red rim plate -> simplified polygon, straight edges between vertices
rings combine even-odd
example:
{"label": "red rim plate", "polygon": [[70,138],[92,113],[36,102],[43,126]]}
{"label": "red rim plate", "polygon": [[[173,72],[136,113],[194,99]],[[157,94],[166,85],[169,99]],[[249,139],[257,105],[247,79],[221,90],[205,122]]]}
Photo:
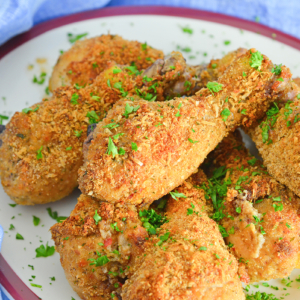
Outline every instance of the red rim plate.
{"label": "red rim plate", "polygon": [[[103,17],[130,15],[153,15],[172,16],[183,17],[213,22],[232,26],[238,28],[258,33],[269,38],[276,38],[276,40],[300,50],[300,40],[295,37],[289,35],[263,25],[253,22],[226,15],[193,9],[175,7],[159,6],[125,6],[121,7],[112,7],[79,13],[55,19],[36,25],[30,30],[13,38],[0,47],[0,59],[21,45],[30,40],[50,30],[72,23],[80,21]],[[15,300],[35,300],[41,299],[28,288],[10,267],[0,253],[0,282]]]}

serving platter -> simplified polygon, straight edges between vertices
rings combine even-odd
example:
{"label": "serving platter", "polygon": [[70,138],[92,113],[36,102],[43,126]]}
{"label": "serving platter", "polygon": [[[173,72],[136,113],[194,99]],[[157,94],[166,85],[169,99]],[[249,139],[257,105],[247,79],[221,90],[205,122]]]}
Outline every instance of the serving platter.
{"label": "serving platter", "polygon": [[[119,7],[86,12],[54,20],[38,25],[30,31],[11,40],[0,48],[0,115],[11,117],[14,113],[39,101],[46,96],[45,90],[53,67],[60,53],[71,47],[68,37],[69,32],[76,35],[85,33],[90,37],[108,33],[121,35],[125,39],[141,41],[162,50],[167,54],[174,50],[182,51],[189,64],[200,64],[208,62],[212,58],[220,58],[226,53],[240,47],[257,49],[268,56],[275,62],[287,65],[295,76],[300,76],[300,40],[258,24],[222,15],[195,10],[165,7]],[[68,216],[75,205],[81,191],[77,190],[63,200],[50,204],[35,206],[15,206],[0,186],[0,223],[4,230],[4,235],[0,259],[0,284],[16,299],[24,300],[31,299],[79,299],[66,280],[56,252],[53,256],[35,258],[36,250],[41,244],[53,246],[49,229],[56,221],[50,217],[47,208],[57,212],[59,216]],[[294,270],[289,279],[268,281],[269,287],[259,284],[250,286],[250,293],[259,291],[270,293],[288,300],[300,298],[300,283],[296,280],[300,274],[300,270]],[[42,72],[47,73],[45,82],[39,85],[33,82],[34,75],[39,77]],[[36,227],[33,222],[33,215],[41,220]],[[246,140],[248,146],[254,151],[252,141]],[[17,239],[17,234],[21,235],[23,239]],[[3,124],[8,122],[4,119]]]}

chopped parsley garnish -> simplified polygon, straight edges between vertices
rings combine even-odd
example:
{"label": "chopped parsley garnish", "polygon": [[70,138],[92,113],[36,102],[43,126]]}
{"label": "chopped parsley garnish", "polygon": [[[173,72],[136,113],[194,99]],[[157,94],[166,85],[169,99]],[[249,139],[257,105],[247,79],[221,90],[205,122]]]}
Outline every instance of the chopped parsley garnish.
{"label": "chopped parsley garnish", "polygon": [[242,76],[244,77],[248,76],[247,75],[244,71]]}
{"label": "chopped parsley garnish", "polygon": [[34,284],[35,283],[30,283],[31,286],[39,288],[42,288],[42,285]]}
{"label": "chopped parsley garnish", "polygon": [[97,115],[95,111],[89,111],[86,116],[89,118],[89,123],[91,124],[98,123],[100,119],[98,115]]}
{"label": "chopped parsley garnish", "polygon": [[35,216],[33,216],[33,222],[34,226],[38,226],[40,222],[40,218],[39,218]]}
{"label": "chopped parsley garnish", "polygon": [[24,240],[24,238],[21,234],[17,233],[16,235],[16,239],[19,240]]}
{"label": "chopped parsley garnish", "polygon": [[207,85],[207,87],[212,94],[214,95],[214,92],[218,92],[222,90],[223,85],[216,82],[208,82]]}
{"label": "chopped parsley garnish", "polygon": [[122,87],[122,82],[117,82],[114,84],[114,88],[118,89],[120,92],[122,96],[122,97],[126,97],[128,94],[129,93],[125,91]]}
{"label": "chopped parsley garnish", "polygon": [[39,109],[39,105],[37,105],[34,109],[30,108],[24,108],[22,111],[23,113],[28,114],[30,112],[35,112]]}
{"label": "chopped parsley garnish", "polygon": [[188,137],[188,141],[193,144],[195,144],[199,142],[200,141],[195,141],[189,138]]}
{"label": "chopped parsley garnish", "polygon": [[15,207],[19,204],[9,204],[9,206],[14,207]]}
{"label": "chopped parsley garnish", "polygon": [[36,76],[34,76],[33,81],[33,83],[37,83],[37,84],[41,85],[45,82],[46,76],[47,74],[44,72],[42,72],[39,77],[38,79]]}
{"label": "chopped parsley garnish", "polygon": [[272,71],[270,71],[276,75],[280,75],[282,71],[282,64],[278,65],[274,67],[276,68],[272,68]]}
{"label": "chopped parsley garnish", "polygon": [[128,66],[124,68],[129,71],[128,74],[131,75],[139,75],[140,73],[137,68],[136,66],[132,65],[133,66]]}
{"label": "chopped parsley garnish", "polygon": [[192,83],[189,81],[185,81],[184,86],[185,88],[186,86],[186,91],[189,91],[191,86],[192,86]]}
{"label": "chopped parsley garnish", "polygon": [[113,158],[118,154],[118,150],[113,141],[111,138],[112,137],[109,137],[108,146],[107,152],[105,152],[109,155],[112,154]]}
{"label": "chopped parsley garnish", "polygon": [[11,230],[15,229],[14,225],[12,224],[10,224],[9,230]]}
{"label": "chopped parsley garnish", "polygon": [[107,81],[107,86],[111,88],[111,84],[109,78]]}
{"label": "chopped parsley garnish", "polygon": [[236,210],[237,213],[241,213],[241,207],[237,207]]}
{"label": "chopped parsley garnish", "polygon": [[42,152],[43,146],[41,146],[37,151],[37,156],[36,157],[38,160],[43,158]]}
{"label": "chopped parsley garnish", "polygon": [[85,86],[79,86],[78,83],[75,83],[74,86],[77,90],[79,90]]}
{"label": "chopped parsley garnish", "polygon": [[116,67],[114,67],[113,72],[113,74],[117,74],[122,72],[122,70]]}
{"label": "chopped parsley garnish", "polygon": [[228,117],[229,117],[231,113],[229,109],[227,108],[225,108],[221,113],[222,119],[225,123],[226,122]]}
{"label": "chopped parsley garnish", "polygon": [[199,249],[199,250],[204,251],[208,250],[207,249],[207,247],[201,246]]}
{"label": "chopped parsley garnish", "polygon": [[79,97],[80,96],[76,93],[72,94],[70,102],[74,105],[78,104],[78,101],[77,101]]}
{"label": "chopped parsley garnish", "polygon": [[131,143],[131,147],[133,151],[137,151],[138,149],[137,144],[133,142]]}
{"label": "chopped parsley garnish", "polygon": [[174,192],[170,192],[171,197],[176,200],[178,199],[176,198],[186,198],[188,197],[183,194],[184,193],[179,193],[179,192],[175,190]]}
{"label": "chopped parsley garnish", "polygon": [[156,244],[159,246],[161,246],[163,243],[164,242],[168,240],[170,233],[171,232],[166,232],[165,234],[159,237],[160,241]]}
{"label": "chopped parsley garnish", "polygon": [[183,27],[181,28],[184,33],[193,34],[193,30],[191,28],[187,27]]}
{"label": "chopped parsley garnish", "polygon": [[281,77],[276,80],[282,82],[284,81],[282,77]]}
{"label": "chopped parsley garnish", "polygon": [[97,63],[93,63],[92,65],[93,69],[95,69],[99,67]]}
{"label": "chopped parsley garnish", "polygon": [[247,115],[247,113],[246,109],[243,109],[241,112],[241,114]]}
{"label": "chopped parsley garnish", "polygon": [[4,120],[8,120],[10,118],[8,116],[2,115],[0,113],[0,125],[2,125],[2,121]]}
{"label": "chopped parsley garnish", "polygon": [[254,166],[257,160],[258,159],[254,158],[252,159],[247,161],[248,164],[252,166]]}
{"label": "chopped parsley garnish", "polygon": [[120,126],[120,125],[114,122],[110,123],[102,127],[105,128],[114,129]]}
{"label": "chopped parsley garnish", "polygon": [[263,121],[260,125],[260,127],[262,131],[262,137],[263,143],[267,143],[265,142],[269,141],[269,130],[274,126],[276,122],[278,117],[279,109],[276,103],[274,101],[274,106],[269,109],[266,113],[267,117],[266,121]]}
{"label": "chopped parsley garnish", "polygon": [[131,106],[129,105],[131,104],[126,103],[125,108],[125,113],[123,114],[127,119],[130,113],[131,114],[132,112],[136,112],[140,107],[139,105],[135,107]]}
{"label": "chopped parsley garnish", "polygon": [[141,45],[143,51],[144,49],[144,52],[147,48],[147,42],[146,42],[142,44]]}
{"label": "chopped parsley garnish", "polygon": [[66,151],[70,151],[72,149],[71,145],[70,147],[66,147]]}
{"label": "chopped parsley garnish", "polygon": [[45,247],[43,244],[39,247],[35,249],[36,253],[36,258],[41,257],[45,257],[52,256],[55,252],[55,247],[53,246],[48,246],[48,241]]}
{"label": "chopped parsley garnish", "polygon": [[225,40],[227,41],[224,41],[224,45],[229,45],[231,42],[229,40]]}
{"label": "chopped parsley garnish", "polygon": [[95,221],[96,225],[98,225],[98,222],[102,220],[101,216],[98,215],[97,210],[95,210],[95,213],[93,218]]}
{"label": "chopped parsley garnish", "polygon": [[88,35],[88,33],[84,33],[76,35],[71,33],[68,33],[68,39],[70,43],[74,43],[78,40]]}
{"label": "chopped parsley garnish", "polygon": [[262,64],[263,59],[264,59],[262,54],[258,51],[257,51],[253,53],[251,51],[250,66],[256,69],[260,69],[259,68]]}
{"label": "chopped parsley garnish", "polygon": [[50,207],[46,209],[50,217],[60,223],[68,217],[61,216],[58,216],[58,213],[55,211],[52,212],[52,210]]}
{"label": "chopped parsley garnish", "polygon": [[194,213],[194,209],[195,207],[193,203],[191,203],[191,207],[193,208],[188,208],[187,211],[187,215],[192,215]]}
{"label": "chopped parsley garnish", "polygon": [[80,131],[75,130],[74,133],[76,137],[81,137],[81,135],[83,131],[82,130]]}
{"label": "chopped parsley garnish", "polygon": [[216,69],[218,65],[215,63],[214,63],[211,65],[213,69]]}
{"label": "chopped parsley garnish", "polygon": [[143,226],[149,233],[150,234],[155,234],[157,233],[157,229],[163,225],[163,224],[168,222],[168,219],[164,216],[159,215],[161,214],[157,214],[155,210],[151,209],[147,210],[144,210],[139,212],[140,219],[143,224]]}
{"label": "chopped parsley garnish", "polygon": [[55,281],[55,277],[48,277],[52,280],[50,281]]}
{"label": "chopped parsley garnish", "polygon": [[87,260],[91,261],[90,265],[95,265],[97,267],[102,266],[106,264],[110,261],[107,257],[106,255],[101,256],[101,254],[97,251],[98,258],[97,259],[91,258]]}
{"label": "chopped parsley garnish", "polygon": [[120,155],[123,155],[127,152],[122,148],[120,147],[118,151],[119,156]]}
{"label": "chopped parsley garnish", "polygon": [[45,89],[45,93],[48,95],[50,95],[49,89],[48,85]]}

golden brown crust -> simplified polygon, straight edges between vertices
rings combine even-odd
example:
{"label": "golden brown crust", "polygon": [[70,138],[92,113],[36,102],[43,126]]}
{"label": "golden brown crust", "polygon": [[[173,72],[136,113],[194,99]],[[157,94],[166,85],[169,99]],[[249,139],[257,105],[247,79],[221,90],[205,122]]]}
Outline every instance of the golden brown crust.
{"label": "golden brown crust", "polygon": [[[69,217],[62,223],[58,223],[51,227],[52,238],[55,242],[56,250],[60,255],[60,260],[66,276],[70,284],[82,299],[89,300],[111,299],[111,293],[120,294],[122,285],[126,278],[126,274],[135,260],[135,257],[143,253],[143,249],[145,240],[148,236],[147,232],[141,225],[136,208],[133,206],[114,206],[111,204],[97,201],[90,197],[81,195],[75,208]],[[96,210],[101,219],[97,225],[94,218]],[[99,258],[105,256],[103,265],[101,265]],[[99,265],[92,264],[98,259]]]}
{"label": "golden brown crust", "polygon": [[[277,97],[278,89],[277,78],[271,71],[273,64],[265,57],[259,71],[250,66],[251,50],[236,59],[219,79],[218,83],[223,85],[223,89],[213,94],[207,89],[200,90],[196,96],[159,103],[152,103],[142,100],[117,102],[109,112],[107,116],[97,127],[93,133],[93,140],[84,151],[85,158],[83,167],[79,169],[79,183],[81,191],[86,194],[112,203],[121,202],[136,204],[148,204],[166,194],[182,183],[202,162],[210,151],[214,149],[227,133],[241,124],[249,125],[263,114],[272,100]],[[114,157],[108,153],[108,143],[115,134],[125,134],[113,140],[116,147],[125,149],[125,155],[118,155]],[[126,104],[139,109],[125,118],[124,114]],[[119,126],[111,131],[107,131],[105,127],[112,121],[117,122]],[[221,113],[226,109],[230,111],[228,119],[224,123]],[[132,149],[132,142],[137,145],[138,150]]]}
{"label": "golden brown crust", "polygon": [[114,61],[118,64],[127,65],[134,63],[139,70],[145,69],[153,63],[156,59],[163,58],[163,52],[159,50],[154,49],[146,44],[142,44],[136,41],[127,41],[117,35],[108,35],[110,34],[78,41],[67,51],[60,56],[53,70],[53,72],[49,82],[49,88],[52,92],[59,87],[67,85],[72,85],[76,83],[80,85],[84,85],[92,83],[95,78],[106,68],[107,61]]}
{"label": "golden brown crust", "polygon": [[[208,300],[220,299],[224,300],[245,299],[237,273],[237,261],[227,250],[216,223],[207,217],[203,190],[195,189],[189,180],[179,187],[176,192],[183,193],[187,198],[178,198],[177,202],[169,196],[166,215],[169,221],[162,226],[158,235],[150,238],[144,255],[140,256],[131,270],[129,278],[122,288],[122,299],[139,299],[143,300],[150,299],[189,299]],[[188,209],[192,209],[192,213],[188,213]],[[204,178],[203,173],[200,177]]]}
{"label": "golden brown crust", "polygon": [[242,280],[254,282],[284,277],[288,276],[297,265],[299,250],[299,232],[300,228],[299,207],[300,199],[288,189],[271,177],[267,172],[261,161],[257,160],[251,156],[243,145],[240,138],[232,134],[227,137],[213,153],[214,165],[219,166],[225,166],[227,170],[226,180],[232,180],[228,187],[224,210],[225,217],[219,222],[227,231],[226,243],[232,245],[232,253],[238,258],[249,277],[246,274]]}
{"label": "golden brown crust", "polygon": [[[251,128],[248,132],[258,149],[260,154],[264,160],[264,163],[271,175],[283,184],[284,184],[300,197],[300,148],[299,144],[300,138],[300,101],[295,97],[292,103],[286,103],[279,111],[277,119],[275,123],[268,132],[268,139],[264,140],[262,133],[267,125],[263,123],[266,119],[263,120],[257,127]],[[300,93],[300,88],[298,88],[298,93]]]}

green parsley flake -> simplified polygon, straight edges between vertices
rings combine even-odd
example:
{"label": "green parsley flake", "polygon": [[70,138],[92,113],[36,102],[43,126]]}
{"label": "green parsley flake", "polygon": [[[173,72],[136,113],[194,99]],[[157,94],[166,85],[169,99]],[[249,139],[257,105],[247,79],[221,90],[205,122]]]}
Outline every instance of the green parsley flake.
{"label": "green parsley flake", "polygon": [[98,258],[97,259],[91,258],[87,260],[91,261],[90,265],[95,265],[97,267],[102,266],[106,264],[110,261],[107,257],[106,255],[101,256],[101,254],[97,251]]}
{"label": "green parsley flake", "polygon": [[207,247],[201,246],[199,249],[199,250],[204,251],[208,250],[207,249]]}
{"label": "green parsley flake", "polygon": [[109,155],[112,154],[113,158],[118,154],[118,150],[113,141],[111,138],[112,137],[109,137],[108,146],[107,152],[105,152]]}
{"label": "green parsley flake", "polygon": [[193,144],[195,144],[199,142],[200,141],[195,141],[189,138],[188,137],[188,141]]}
{"label": "green parsley flake", "polygon": [[71,145],[70,147],[66,147],[66,151],[70,151],[72,149]]}
{"label": "green parsley flake", "polygon": [[191,28],[187,27],[181,27],[181,28],[184,33],[193,34],[193,30]]}
{"label": "green parsley flake", "polygon": [[276,75],[280,75],[282,71],[282,64],[278,65],[274,67],[276,68],[272,68],[272,71],[270,71]]}
{"label": "green parsley flake", "polygon": [[8,120],[10,118],[8,116],[2,115],[0,113],[0,125],[2,125],[2,121],[4,120]]}
{"label": "green parsley flake", "polygon": [[35,249],[36,253],[36,258],[41,257],[45,257],[52,256],[55,252],[55,247],[53,246],[49,247],[47,242],[46,246],[42,245],[39,245],[41,246]]}
{"label": "green parsley flake", "polygon": [[22,110],[23,113],[28,114],[30,112],[35,112],[39,109],[39,105],[37,105],[34,109],[30,108],[26,108]]}
{"label": "green parsley flake", "polygon": [[207,85],[207,87],[212,94],[214,95],[214,92],[218,92],[222,90],[223,85],[216,82],[208,82]]}
{"label": "green parsley flake", "polygon": [[73,44],[74,43],[78,40],[88,35],[88,33],[84,33],[76,35],[71,33],[66,34],[68,35],[68,38],[69,42]]}
{"label": "green parsley flake", "polygon": [[17,233],[16,235],[16,239],[19,240],[24,240],[23,236],[21,234]]}
{"label": "green parsley flake", "polygon": [[96,225],[98,225],[98,222],[102,220],[101,216],[98,215],[97,210],[95,210],[95,213],[93,218],[95,221]]}
{"label": "green parsley flake", "polygon": [[139,212],[140,219],[143,224],[143,227],[152,235],[157,233],[157,229],[163,225],[163,224],[168,222],[168,219],[164,216],[159,215],[161,214],[156,213],[156,211],[152,209],[148,209],[150,210],[144,210]]}
{"label": "green parsley flake", "polygon": [[227,41],[224,41],[224,45],[229,45],[231,42],[229,40],[225,40]]}
{"label": "green parsley flake", "polygon": [[74,93],[71,97],[71,101],[70,99],[71,104],[75,105],[78,104],[78,101],[77,101],[79,97],[80,96],[76,93]]}
{"label": "green parsley flake", "polygon": [[131,104],[126,103],[125,108],[125,113],[123,115],[126,117],[124,118],[128,118],[129,114],[130,114],[137,111],[140,107],[139,105],[135,107],[131,106],[129,105]]}
{"label": "green parsley flake", "polygon": [[52,210],[50,207],[46,209],[50,217],[60,223],[68,217],[61,216],[58,216],[58,213],[55,211],[52,212]]}
{"label": "green parsley flake", "polygon": [[138,149],[137,144],[133,142],[132,141],[131,146],[133,151],[137,151]]}
{"label": "green parsley flake", "polygon": [[247,161],[248,164],[252,166],[254,166],[257,160],[258,159],[254,158],[252,159]]}
{"label": "green parsley flake", "polygon": [[179,192],[175,190],[174,192],[170,192],[171,197],[176,200],[178,199],[176,198],[186,198],[188,197],[183,194],[184,193],[179,193]]}
{"label": "green parsley flake", "polygon": [[35,216],[33,216],[33,222],[34,226],[38,226],[40,222],[40,218],[39,218]]}
{"label": "green parsley flake", "polygon": [[243,109],[241,112],[241,114],[247,115],[247,113],[246,109]]}
{"label": "green parsley flake", "polygon": [[46,76],[47,74],[44,72],[42,72],[39,77],[38,79],[36,76],[34,76],[33,81],[33,83],[37,83],[37,84],[41,85],[45,82]]}
{"label": "green parsley flake", "polygon": [[36,157],[38,160],[43,158],[42,151],[43,147],[42,145],[39,149],[38,151],[37,149],[37,156]]}
{"label": "green parsley flake", "polygon": [[13,224],[10,224],[9,230],[14,230],[15,228]]}
{"label": "green parsley flake", "polygon": [[35,283],[31,283],[29,284],[33,287],[42,288],[42,285],[34,284]]}
{"label": "green parsley flake", "polygon": [[87,117],[89,118],[89,123],[91,124],[98,123],[100,120],[99,116],[97,115],[95,111],[89,111],[86,116]]}
{"label": "green parsley flake", "polygon": [[161,246],[163,243],[164,242],[168,240],[170,233],[171,232],[166,232],[165,234],[159,237],[160,241],[156,244],[159,246]]}
{"label": "green parsley flake", "polygon": [[83,131],[82,130],[80,131],[75,130],[74,133],[76,137],[81,137],[81,135]]}
{"label": "green parsley flake", "polygon": [[256,69],[260,69],[258,68],[262,65],[263,59],[264,59],[262,54],[258,51],[251,53],[250,64],[250,66]]}
{"label": "green parsley flake", "polygon": [[226,122],[228,117],[229,117],[231,113],[229,109],[227,108],[225,108],[221,113],[222,119],[225,123]]}

